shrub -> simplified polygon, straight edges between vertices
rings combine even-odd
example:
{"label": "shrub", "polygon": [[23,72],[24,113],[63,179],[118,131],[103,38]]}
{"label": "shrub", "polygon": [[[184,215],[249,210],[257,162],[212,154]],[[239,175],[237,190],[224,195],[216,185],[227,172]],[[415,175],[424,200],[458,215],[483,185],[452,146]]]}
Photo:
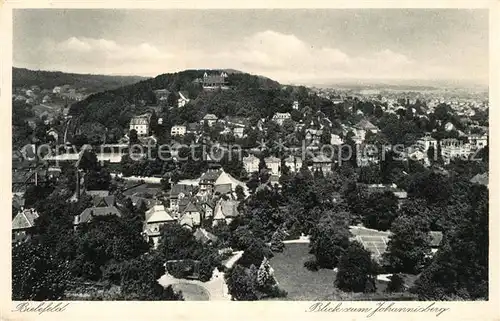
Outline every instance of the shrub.
{"label": "shrub", "polygon": [[316,260],[317,259],[313,259],[309,260],[304,263],[304,267],[309,270],[312,271],[318,271],[318,264]]}
{"label": "shrub", "polygon": [[394,274],[390,277],[390,281],[387,286],[386,291],[387,292],[401,292],[405,291],[406,287],[405,286],[404,277],[400,274]]}

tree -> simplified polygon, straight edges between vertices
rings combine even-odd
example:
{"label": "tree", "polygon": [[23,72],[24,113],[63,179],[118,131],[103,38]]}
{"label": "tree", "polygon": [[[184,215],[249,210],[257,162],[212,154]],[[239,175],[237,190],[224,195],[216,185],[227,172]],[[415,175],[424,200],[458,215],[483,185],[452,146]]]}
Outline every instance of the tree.
{"label": "tree", "polygon": [[404,279],[403,275],[395,273],[390,278],[390,280],[385,291],[390,293],[395,292],[404,292],[406,288],[405,286]]}
{"label": "tree", "polygon": [[375,282],[378,268],[376,263],[372,260],[370,252],[364,249],[362,245],[356,241],[351,242],[345,253],[342,257],[339,264],[335,285],[343,291],[350,292],[375,292],[376,288]]}
{"label": "tree", "polygon": [[315,255],[316,263],[318,267],[332,269],[338,265],[340,259],[349,245],[349,240],[350,232],[348,228],[347,215],[346,213],[340,213],[326,212],[313,229],[310,238],[310,253]]}
{"label": "tree", "polygon": [[331,133],[329,129],[325,127],[322,132],[320,139],[320,143],[324,145],[330,145],[331,143]]}
{"label": "tree", "polygon": [[391,224],[391,234],[389,240],[387,250],[383,255],[388,271],[415,274],[419,273],[425,266],[431,253],[429,229],[429,224],[426,218],[415,216],[400,216]]}
{"label": "tree", "polygon": [[52,300],[59,300],[63,299],[69,277],[69,271],[66,263],[59,260],[42,244],[34,240],[12,246],[12,300],[33,300],[37,301]]}
{"label": "tree", "polygon": [[360,212],[362,216],[363,223],[366,227],[384,231],[388,229],[397,215],[398,202],[396,197],[390,190],[382,193],[379,192],[370,194],[362,200],[361,208]]}
{"label": "tree", "polygon": [[138,137],[137,131],[135,129],[131,129],[129,133],[129,141],[130,145],[133,145],[138,143],[139,142]]}
{"label": "tree", "polygon": [[75,246],[75,258],[71,263],[72,272],[77,276],[90,280],[101,280],[103,267],[111,262],[120,262],[138,257],[148,250],[148,246],[141,234],[141,231],[137,229],[137,225],[129,223],[131,221],[112,215],[110,216],[95,216],[90,223],[79,231]]}
{"label": "tree", "polygon": [[258,299],[256,287],[256,277],[255,265],[253,270],[251,269],[247,269],[239,264],[235,264],[229,272],[225,274],[229,292],[232,296],[232,300],[239,301],[252,301]]}
{"label": "tree", "polygon": [[432,146],[431,145],[427,151],[427,157],[429,160],[432,165],[437,159],[435,158],[436,156],[436,151],[434,147]]}
{"label": "tree", "polygon": [[147,255],[139,258],[124,262],[120,269],[121,281],[120,279],[121,293],[124,300],[152,300],[156,301],[161,300],[183,300],[182,294],[174,292],[171,286],[164,288],[158,283],[157,279],[160,278],[163,271],[162,262],[158,257]]}
{"label": "tree", "polygon": [[281,229],[278,229],[278,230],[274,232],[271,238],[271,250],[274,252],[282,252],[285,246],[283,242],[286,236],[285,232]]}
{"label": "tree", "polygon": [[237,185],[235,189],[235,191],[237,198],[238,201],[243,201],[245,198],[245,194],[242,186],[241,185]]}
{"label": "tree", "polygon": [[258,270],[257,275],[257,283],[259,290],[263,292],[267,292],[275,286],[276,286],[276,280],[274,276],[274,271],[271,266],[267,258],[265,256]]}
{"label": "tree", "polygon": [[442,245],[436,254],[432,262],[422,273],[411,290],[422,300],[441,300],[449,298],[459,298],[469,300],[488,300],[488,265],[489,253],[488,202],[488,191],[486,187],[474,186],[469,191],[468,209],[463,214],[454,211],[455,215],[460,215],[459,219],[444,237]]}
{"label": "tree", "polygon": [[430,171],[414,173],[409,179],[408,187],[407,189],[409,197],[424,198],[431,204],[443,202],[447,201],[451,194],[451,185],[449,179],[444,175]]}

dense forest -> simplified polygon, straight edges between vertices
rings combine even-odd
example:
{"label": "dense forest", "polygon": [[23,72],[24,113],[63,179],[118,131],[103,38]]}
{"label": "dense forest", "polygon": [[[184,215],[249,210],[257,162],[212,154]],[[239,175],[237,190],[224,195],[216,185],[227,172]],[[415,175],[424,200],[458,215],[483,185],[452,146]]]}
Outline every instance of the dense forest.
{"label": "dense forest", "polygon": [[23,68],[19,68],[13,67],[12,73],[13,81],[13,87],[27,87],[36,85],[43,89],[51,89],[56,86],[69,85],[78,88],[86,88],[88,91],[93,92],[103,91],[113,89],[138,82],[144,79],[144,77],[134,76],[120,76],[102,75],[86,74],[66,73],[58,71],[46,71],[36,70],[36,71]]}

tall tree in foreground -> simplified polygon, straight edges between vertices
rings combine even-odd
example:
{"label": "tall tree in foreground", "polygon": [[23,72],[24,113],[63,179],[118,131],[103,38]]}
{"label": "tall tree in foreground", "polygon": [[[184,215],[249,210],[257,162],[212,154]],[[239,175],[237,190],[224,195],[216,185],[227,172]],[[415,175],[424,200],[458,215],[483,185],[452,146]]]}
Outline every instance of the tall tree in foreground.
{"label": "tall tree in foreground", "polygon": [[376,288],[375,283],[378,268],[376,263],[371,259],[371,255],[369,251],[365,250],[361,244],[355,241],[349,245],[349,246],[346,252],[342,257],[339,264],[337,277],[335,282],[337,287],[343,291],[348,292],[375,292]]}
{"label": "tall tree in foreground", "polygon": [[347,221],[348,219],[348,213],[343,212],[339,213],[334,213],[329,211],[325,213],[313,229],[311,234],[310,253],[315,255],[317,267],[326,268],[333,268],[337,266],[341,257],[349,245],[349,238],[350,234]]}
{"label": "tall tree in foreground", "polygon": [[411,217],[407,216],[399,216],[392,224],[391,229],[392,233],[389,240],[387,250],[384,254],[385,264],[391,272],[396,272],[416,274],[420,272],[427,262],[431,252],[430,244],[429,225],[425,218],[415,216]]}
{"label": "tall tree in foreground", "polygon": [[483,187],[475,187],[470,193],[471,197],[470,202],[471,208],[461,219],[457,226],[443,239],[443,245],[438,251],[431,265],[423,271],[412,290],[423,300],[444,300],[458,297],[464,299],[488,299],[488,253],[489,248],[488,211],[488,190]]}

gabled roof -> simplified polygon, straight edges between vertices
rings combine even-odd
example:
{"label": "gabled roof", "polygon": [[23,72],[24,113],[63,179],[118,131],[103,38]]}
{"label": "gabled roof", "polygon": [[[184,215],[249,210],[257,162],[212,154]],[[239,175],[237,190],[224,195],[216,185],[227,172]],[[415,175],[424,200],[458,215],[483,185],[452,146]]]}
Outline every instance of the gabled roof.
{"label": "gabled roof", "polygon": [[475,175],[470,181],[471,182],[476,184],[480,184],[483,185],[488,186],[489,179],[488,172],[486,172],[484,173]]}
{"label": "gabled roof", "polygon": [[222,173],[222,170],[209,170],[202,175],[200,179],[200,183],[202,181],[216,181]]}
{"label": "gabled roof", "polygon": [[114,206],[115,204],[115,196],[113,195],[108,195],[108,196],[101,197],[103,196],[94,196],[92,199],[92,203],[94,207],[105,207]]}
{"label": "gabled roof", "polygon": [[330,163],[333,161],[324,155],[323,154],[319,154],[319,155],[313,158],[312,161],[314,163]]}
{"label": "gabled roof", "polygon": [[34,223],[35,219],[39,217],[38,213],[33,209],[26,209],[24,210],[19,212],[14,218],[12,222],[12,230],[16,230],[32,228],[35,224]]}
{"label": "gabled roof", "polygon": [[215,193],[218,193],[222,195],[225,194],[232,192],[232,186],[229,182],[228,184],[224,184],[216,185],[215,188]]}
{"label": "gabled roof", "polygon": [[91,207],[86,209],[79,215],[75,216],[74,223],[76,225],[89,222],[93,216],[104,216],[115,215],[121,218],[121,214],[119,210],[114,206],[110,206],[108,207]]}
{"label": "gabled roof", "polygon": [[222,219],[235,217],[239,215],[238,209],[237,208],[239,203],[238,201],[230,200],[224,200],[220,199],[216,206],[214,217],[214,220],[222,220]]}
{"label": "gabled roof", "polygon": [[206,114],[203,118],[203,120],[216,120],[218,119],[216,115],[212,114]]}
{"label": "gabled roof", "polygon": [[214,184],[217,188],[218,185],[222,185],[231,184],[232,191],[233,190],[235,190],[238,185],[242,187],[246,194],[248,190],[248,188],[245,183],[242,182],[238,180],[229,174],[229,173],[222,171],[222,172],[217,179]]}
{"label": "gabled roof", "polygon": [[166,208],[162,205],[154,205],[154,206],[147,211],[146,210],[145,216],[146,214],[146,220],[145,218],[146,223],[165,222],[170,221],[174,221],[175,219],[170,216],[165,209]]}
{"label": "gabled roof", "polygon": [[217,241],[217,237],[211,233],[202,228],[198,228],[193,234],[193,235],[197,241],[199,241],[204,244]]}
{"label": "gabled roof", "polygon": [[372,130],[378,130],[379,128],[374,125],[369,121],[366,119],[362,119],[361,121],[357,123],[354,127],[359,129]]}
{"label": "gabled roof", "polygon": [[184,209],[183,212],[200,212],[200,210],[191,200]]}

